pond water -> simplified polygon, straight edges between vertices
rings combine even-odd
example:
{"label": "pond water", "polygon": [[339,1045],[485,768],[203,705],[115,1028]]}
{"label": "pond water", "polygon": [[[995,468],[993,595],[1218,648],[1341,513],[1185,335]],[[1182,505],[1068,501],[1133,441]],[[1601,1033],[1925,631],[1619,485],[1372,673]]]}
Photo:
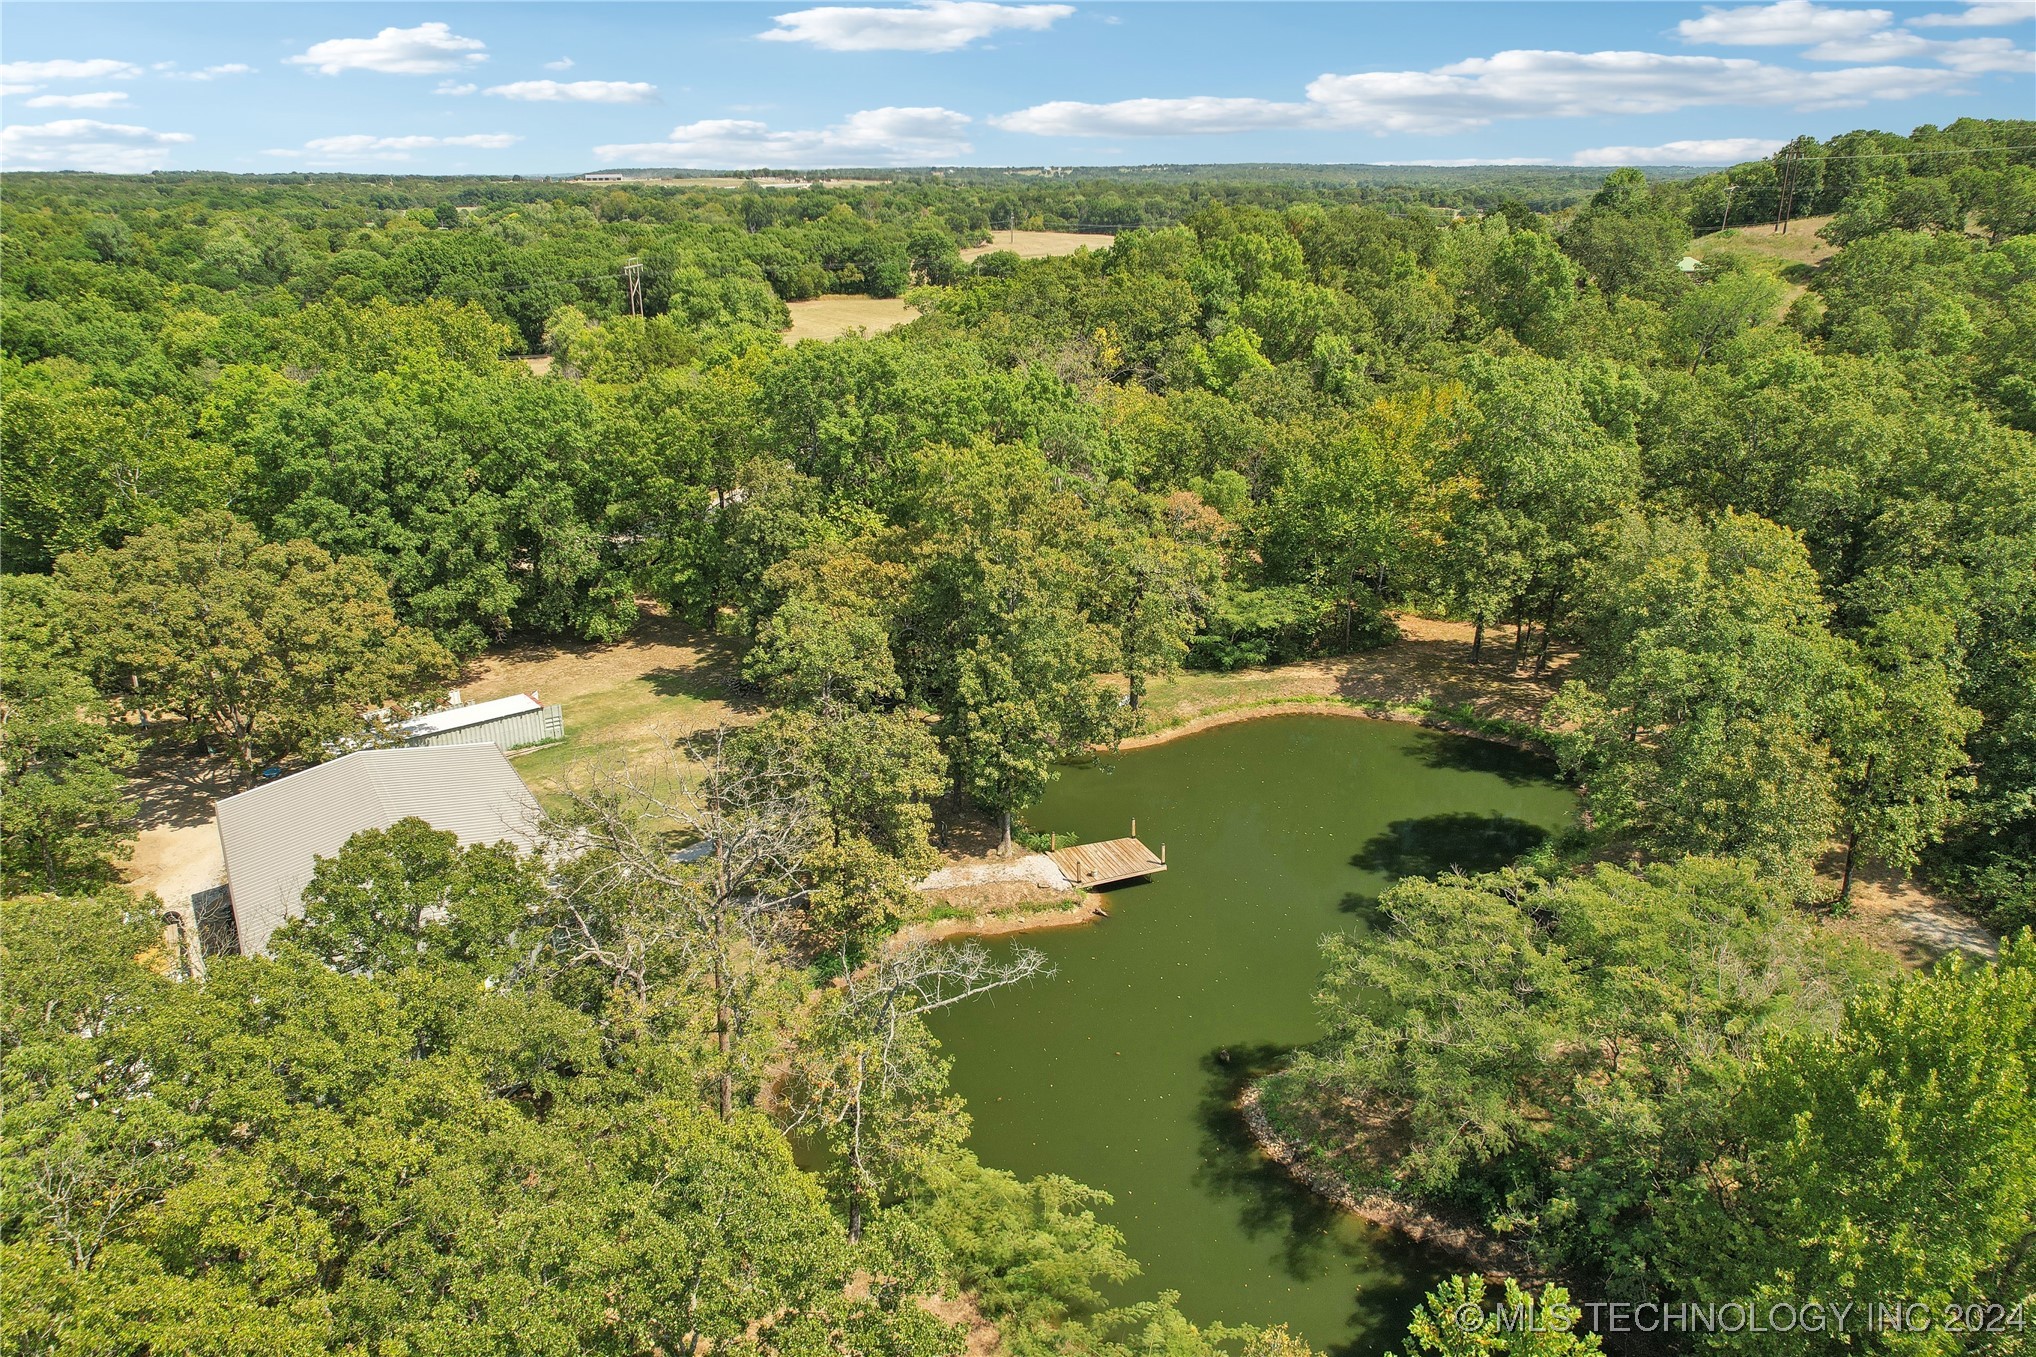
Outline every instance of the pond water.
{"label": "pond water", "polygon": [[1107,920],[1024,936],[1055,963],[1055,975],[935,1014],[934,1030],[955,1060],[954,1084],[974,1116],[973,1146],[983,1162],[1027,1176],[1058,1172],[1113,1194],[1103,1216],[1122,1230],[1144,1273],[1112,1297],[1131,1301],[1174,1290],[1192,1320],[1289,1324],[1297,1335],[1333,1353],[1375,1354],[1400,1341],[1408,1314],[1449,1260],[1335,1211],[1257,1156],[1231,1104],[1245,1079],[1320,1033],[1311,1002],[1325,932],[1370,928],[1377,894],[1399,876],[1503,866],[1569,820],[1574,803],[1546,761],[1502,746],[1401,724],[1298,714],[1243,722],[1066,771],[1027,822],[1090,842],[1126,835],[1134,818],[1147,845],[1167,844],[1169,872],[1106,893]]}

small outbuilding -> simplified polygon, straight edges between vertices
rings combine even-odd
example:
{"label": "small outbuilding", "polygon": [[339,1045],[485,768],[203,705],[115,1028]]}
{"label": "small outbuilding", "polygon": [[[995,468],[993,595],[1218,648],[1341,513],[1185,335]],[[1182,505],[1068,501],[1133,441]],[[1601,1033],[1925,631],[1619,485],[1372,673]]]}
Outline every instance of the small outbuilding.
{"label": "small outbuilding", "polygon": [[410,816],[455,834],[462,845],[508,842],[525,851],[538,847],[539,808],[501,749],[490,743],[368,750],[350,754],[217,802],[215,807],[226,872],[233,936],[208,950],[263,953],[273,932],[301,911],[301,896],[319,857],[333,857],[352,836],[367,829],[385,829]]}
{"label": "small outbuilding", "polygon": [[542,704],[535,694],[517,694],[502,698],[450,707],[406,720],[399,725],[405,747],[493,744],[507,751],[563,738],[563,706]]}

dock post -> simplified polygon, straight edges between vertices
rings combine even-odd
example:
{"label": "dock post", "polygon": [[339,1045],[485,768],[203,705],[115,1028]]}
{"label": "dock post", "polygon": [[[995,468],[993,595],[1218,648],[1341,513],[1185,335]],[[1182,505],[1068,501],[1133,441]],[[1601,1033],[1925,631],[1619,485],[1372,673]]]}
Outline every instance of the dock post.
{"label": "dock post", "polygon": [[1137,823],[1135,817],[1131,819],[1130,830],[1130,837],[1137,838]]}
{"label": "dock post", "polygon": [[1166,844],[1163,840],[1159,853],[1159,861],[1163,866],[1166,862]]}
{"label": "dock post", "polygon": [[1050,832],[1050,851],[1057,851],[1057,830]]}

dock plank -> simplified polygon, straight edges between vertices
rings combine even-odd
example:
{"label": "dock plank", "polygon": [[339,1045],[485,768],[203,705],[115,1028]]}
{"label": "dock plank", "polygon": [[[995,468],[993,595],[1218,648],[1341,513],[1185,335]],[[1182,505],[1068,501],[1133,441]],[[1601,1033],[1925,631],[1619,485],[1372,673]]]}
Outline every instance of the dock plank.
{"label": "dock plank", "polygon": [[1086,888],[1147,876],[1167,870],[1167,864],[1141,841],[1134,837],[1059,849],[1048,855],[1072,884]]}

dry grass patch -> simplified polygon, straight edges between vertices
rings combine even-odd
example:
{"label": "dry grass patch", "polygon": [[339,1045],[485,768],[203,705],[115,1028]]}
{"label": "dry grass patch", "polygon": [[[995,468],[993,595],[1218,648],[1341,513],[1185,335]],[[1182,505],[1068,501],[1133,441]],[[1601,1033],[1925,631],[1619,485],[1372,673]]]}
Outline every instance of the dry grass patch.
{"label": "dry grass patch", "polygon": [[1037,231],[1000,231],[994,233],[990,243],[961,250],[960,255],[964,261],[971,261],[994,252],[1009,252],[1028,259],[1071,255],[1082,249],[1098,250],[1109,248],[1114,237],[1106,234],[1092,233]]}
{"label": "dry grass patch", "polygon": [[[1962,955],[1971,960],[1987,960],[1997,955],[1998,941],[1989,929],[1919,883],[1896,875],[1863,873],[1855,877],[1850,913],[1830,919],[1826,925],[1841,933],[1859,938],[1913,970],[1926,969],[1945,956]],[[1828,873],[1819,880],[1835,896],[1839,880]]]}
{"label": "dry grass patch", "polygon": [[633,635],[611,644],[522,644],[491,651],[475,661],[464,678],[462,694],[467,701],[483,701],[520,692],[536,692],[542,701],[563,703],[566,735],[560,742],[514,755],[516,769],[542,800],[578,765],[626,766],[656,752],[666,741],[730,721],[746,719],[752,709],[738,682],[739,648],[729,641],[681,625],[650,604]]}
{"label": "dry grass patch", "polygon": [[1706,260],[1716,252],[1741,252],[1766,256],[1793,263],[1822,264],[1837,253],[1837,248],[1818,237],[1817,232],[1832,220],[1831,214],[1791,219],[1786,233],[1774,232],[1772,223],[1744,225],[1707,235],[1693,242],[1689,249],[1691,256]]}
{"label": "dry grass patch", "polygon": [[831,295],[787,304],[791,315],[791,326],[781,335],[785,344],[795,344],[804,339],[831,340],[857,330],[872,334],[881,333],[916,318],[920,312],[901,300],[852,295]]}
{"label": "dry grass patch", "polygon": [[1546,673],[1536,676],[1531,658],[1539,637],[1532,638],[1521,665],[1515,669],[1510,628],[1488,628],[1483,654],[1475,665],[1470,658],[1473,629],[1469,624],[1398,615],[1402,640],[1377,650],[1349,656],[1227,672],[1187,671],[1150,683],[1145,706],[1148,730],[1156,731],[1219,717],[1226,712],[1258,705],[1289,704],[1311,700],[1389,706],[1431,705],[1467,711],[1482,719],[1536,725],[1573,655],[1568,650],[1552,650]]}

